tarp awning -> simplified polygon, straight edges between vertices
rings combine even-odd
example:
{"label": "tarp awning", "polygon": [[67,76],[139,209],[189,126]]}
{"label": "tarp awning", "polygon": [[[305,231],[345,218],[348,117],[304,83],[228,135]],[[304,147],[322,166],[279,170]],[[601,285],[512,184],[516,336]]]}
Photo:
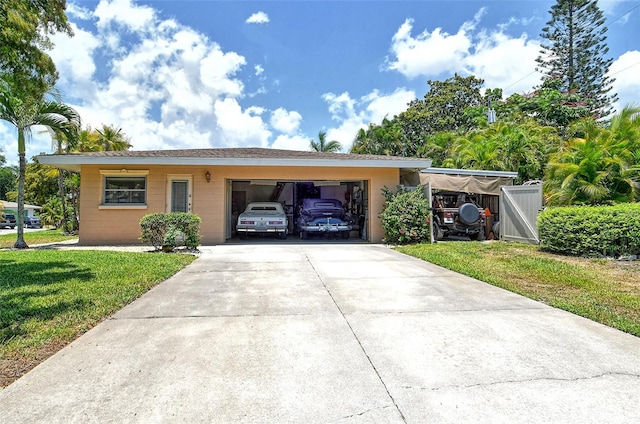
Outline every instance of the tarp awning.
{"label": "tarp awning", "polygon": [[460,191],[470,193],[496,195],[500,195],[500,186],[513,185],[513,178],[509,177],[491,177],[467,175],[457,175],[435,174],[419,173],[420,185],[427,185],[430,181],[432,190],[441,190]]}

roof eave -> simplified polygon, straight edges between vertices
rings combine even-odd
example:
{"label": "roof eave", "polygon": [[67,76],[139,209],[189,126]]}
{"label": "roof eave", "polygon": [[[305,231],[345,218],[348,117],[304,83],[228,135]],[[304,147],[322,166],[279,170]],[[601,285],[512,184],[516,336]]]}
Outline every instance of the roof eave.
{"label": "roof eave", "polygon": [[379,159],[302,159],[268,158],[223,158],[179,157],[128,157],[124,156],[102,157],[91,157],[79,155],[42,155],[36,157],[40,163],[78,172],[80,171],[82,165],[115,165],[119,166],[128,165],[146,166],[159,165],[167,165],[182,166],[186,165],[203,166],[263,166],[294,167],[298,166],[311,167],[383,168],[416,169],[428,168],[431,164],[431,160],[409,160],[395,159],[391,160]]}

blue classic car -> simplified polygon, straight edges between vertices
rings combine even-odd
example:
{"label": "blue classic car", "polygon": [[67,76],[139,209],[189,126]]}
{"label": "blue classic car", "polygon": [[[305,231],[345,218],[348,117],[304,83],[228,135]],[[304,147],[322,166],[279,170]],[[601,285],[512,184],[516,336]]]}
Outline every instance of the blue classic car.
{"label": "blue classic car", "polygon": [[301,240],[307,238],[310,233],[317,234],[340,234],[343,239],[347,239],[352,228],[351,220],[350,216],[346,213],[340,201],[336,199],[304,199],[300,209],[297,221],[298,228]]}

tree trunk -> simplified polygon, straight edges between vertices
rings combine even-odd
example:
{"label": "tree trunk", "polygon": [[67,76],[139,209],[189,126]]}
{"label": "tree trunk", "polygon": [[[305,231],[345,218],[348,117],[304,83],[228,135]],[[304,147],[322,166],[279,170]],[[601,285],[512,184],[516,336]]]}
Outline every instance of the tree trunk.
{"label": "tree trunk", "polygon": [[[24,240],[24,192],[25,174],[26,162],[24,148],[19,153],[19,169],[18,192],[18,207],[16,219],[17,231],[17,239],[14,245],[14,248],[21,249],[25,249],[29,247]],[[24,137],[24,134],[19,134],[19,139]]]}
{"label": "tree trunk", "polygon": [[66,203],[65,199],[64,180],[64,171],[60,168],[58,171],[58,184],[60,200],[61,200],[62,214],[61,226],[64,232],[68,232],[67,224],[68,220],[67,219]]}

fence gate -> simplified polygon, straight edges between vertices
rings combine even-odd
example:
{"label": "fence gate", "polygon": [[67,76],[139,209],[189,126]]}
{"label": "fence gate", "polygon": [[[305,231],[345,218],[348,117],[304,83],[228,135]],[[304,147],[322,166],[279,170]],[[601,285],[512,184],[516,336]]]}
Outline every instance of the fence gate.
{"label": "fence gate", "polygon": [[500,238],[504,240],[521,242],[533,244],[539,244],[539,238],[537,224],[537,217],[543,206],[542,187],[541,183],[535,185],[513,186],[505,186],[501,187],[500,198],[499,216],[500,222]]}

